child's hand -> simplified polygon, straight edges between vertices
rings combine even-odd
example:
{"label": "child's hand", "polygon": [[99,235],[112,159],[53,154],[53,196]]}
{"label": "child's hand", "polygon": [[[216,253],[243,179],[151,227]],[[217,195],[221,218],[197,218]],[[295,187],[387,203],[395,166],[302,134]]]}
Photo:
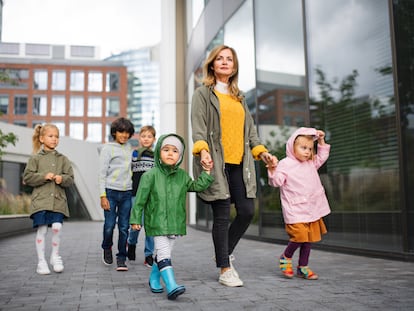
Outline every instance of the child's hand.
{"label": "child's hand", "polygon": [[60,175],[55,175],[53,178],[56,184],[61,184],[62,182],[62,176]]}
{"label": "child's hand", "polygon": [[202,167],[204,171],[209,172],[211,171],[214,165],[212,160],[208,162],[207,161],[201,162]]}
{"label": "child's hand", "polygon": [[322,144],[321,145],[325,144],[325,140],[324,139],[325,137],[325,133],[321,130],[317,130],[317,133],[316,134],[318,138],[318,144]]}
{"label": "child's hand", "polygon": [[131,224],[131,228],[134,230],[141,230],[141,225],[135,224]]}
{"label": "child's hand", "polygon": [[46,174],[44,178],[49,181],[53,180],[55,175],[52,173],[50,172]]}
{"label": "child's hand", "polygon": [[267,168],[274,168],[277,166],[278,162],[278,161],[277,157],[267,152],[264,152],[260,154],[260,157],[264,163],[265,163]]}
{"label": "child's hand", "polygon": [[110,210],[110,204],[107,198],[105,197],[101,197],[101,208],[108,211]]}

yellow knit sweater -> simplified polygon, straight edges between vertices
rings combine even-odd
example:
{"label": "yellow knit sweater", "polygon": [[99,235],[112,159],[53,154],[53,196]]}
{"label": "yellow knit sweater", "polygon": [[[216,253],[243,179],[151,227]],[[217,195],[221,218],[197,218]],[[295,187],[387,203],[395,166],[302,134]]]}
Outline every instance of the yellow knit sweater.
{"label": "yellow knit sweater", "polygon": [[244,149],[243,145],[244,137],[244,128],[245,112],[240,102],[231,97],[230,95],[221,93],[216,90],[214,91],[218,98],[220,103],[220,109],[222,137],[222,142],[224,153],[224,159],[225,163],[234,164],[239,164],[242,162]]}

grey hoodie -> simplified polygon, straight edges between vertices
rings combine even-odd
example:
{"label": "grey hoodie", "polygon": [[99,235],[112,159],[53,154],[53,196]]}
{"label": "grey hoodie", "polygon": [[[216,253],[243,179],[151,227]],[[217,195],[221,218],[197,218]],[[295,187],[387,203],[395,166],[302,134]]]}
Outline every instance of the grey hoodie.
{"label": "grey hoodie", "polygon": [[132,150],[130,143],[122,144],[111,142],[104,145],[100,151],[99,160],[99,190],[100,196],[106,196],[106,189],[122,191],[132,190],[132,172],[131,168]]}

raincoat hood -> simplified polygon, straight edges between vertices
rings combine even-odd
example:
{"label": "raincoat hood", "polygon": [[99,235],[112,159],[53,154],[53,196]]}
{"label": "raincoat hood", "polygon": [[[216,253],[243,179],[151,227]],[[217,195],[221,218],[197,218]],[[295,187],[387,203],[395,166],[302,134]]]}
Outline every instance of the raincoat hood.
{"label": "raincoat hood", "polygon": [[317,133],[317,129],[313,128],[302,127],[298,129],[291,135],[286,144],[286,156],[293,159],[297,159],[296,158],[294,154],[294,142],[297,136],[302,135],[309,135],[314,137],[314,141],[318,139]]}
{"label": "raincoat hood", "polygon": [[[167,173],[175,171],[181,164],[182,163],[185,150],[185,146],[184,139],[180,136],[176,134],[170,133],[171,134],[166,134],[161,136],[158,140],[154,150],[154,166],[158,167],[160,169],[164,172]],[[178,148],[180,151],[180,157],[177,163],[173,166],[165,164],[161,161],[160,154],[163,145],[163,141],[168,137],[170,137],[173,136],[178,139],[181,143],[182,144],[182,148]]]}

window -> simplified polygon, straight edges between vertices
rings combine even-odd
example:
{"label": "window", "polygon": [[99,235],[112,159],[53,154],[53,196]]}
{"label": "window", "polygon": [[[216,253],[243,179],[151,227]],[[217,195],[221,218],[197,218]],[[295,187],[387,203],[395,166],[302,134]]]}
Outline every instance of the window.
{"label": "window", "polygon": [[65,101],[65,97],[63,96],[52,96],[51,112],[51,116],[65,116],[66,108]]}
{"label": "window", "polygon": [[106,78],[106,91],[109,92],[115,91],[119,91],[119,74],[117,73],[107,73]]}
{"label": "window", "polygon": [[70,101],[70,110],[69,112],[70,116],[83,116],[84,114],[84,98],[81,96],[71,96]]}
{"label": "window", "polygon": [[65,90],[66,88],[66,71],[56,70],[52,72],[52,90]]}
{"label": "window", "polygon": [[35,69],[34,74],[33,88],[37,90],[47,90],[48,84],[48,74],[46,70],[36,70]]}
{"label": "window", "polygon": [[101,117],[102,115],[102,98],[100,97],[89,97],[88,102],[88,117]]}
{"label": "window", "polygon": [[95,92],[102,92],[102,90],[103,76],[101,72],[89,72],[88,77],[88,91]]}
{"label": "window", "polygon": [[27,104],[28,100],[27,96],[23,96],[19,95],[14,97],[14,114],[17,115],[26,115],[27,113]]}
{"label": "window", "polygon": [[88,134],[87,141],[94,142],[101,142],[102,140],[102,124],[100,123],[89,123],[88,126]]}
{"label": "window", "polygon": [[84,124],[80,122],[71,122],[70,125],[70,129],[69,136],[72,138],[82,140],[84,139]]}
{"label": "window", "polygon": [[8,105],[9,99],[8,95],[0,95],[0,115],[3,114],[8,114]]}
{"label": "window", "polygon": [[84,83],[85,77],[84,79],[85,73],[82,71],[71,71],[70,82],[70,90],[73,91],[83,91],[84,89]]}
{"label": "window", "polygon": [[118,116],[120,111],[120,103],[119,98],[115,97],[111,98],[107,98],[106,107],[106,116]]}
{"label": "window", "polygon": [[47,114],[47,97],[43,95],[34,95],[33,98],[33,107],[32,114],[38,116],[46,116]]}

